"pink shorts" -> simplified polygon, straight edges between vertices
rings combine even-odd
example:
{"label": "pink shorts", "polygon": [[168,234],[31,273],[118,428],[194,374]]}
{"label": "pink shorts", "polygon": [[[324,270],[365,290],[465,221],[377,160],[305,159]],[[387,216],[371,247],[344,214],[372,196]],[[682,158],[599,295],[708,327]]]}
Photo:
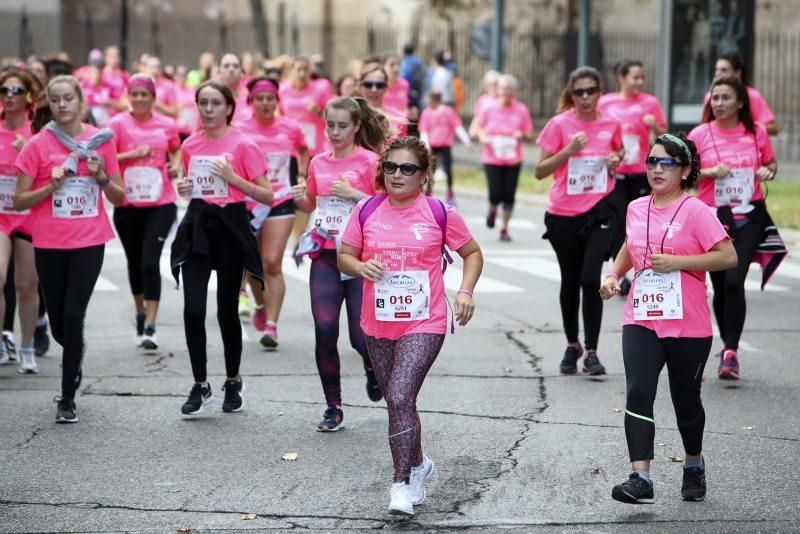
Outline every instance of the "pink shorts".
{"label": "pink shorts", "polygon": [[20,215],[10,214],[2,214],[0,217],[0,232],[10,237],[19,237],[25,239],[30,240],[32,235],[32,229],[31,218],[29,214]]}

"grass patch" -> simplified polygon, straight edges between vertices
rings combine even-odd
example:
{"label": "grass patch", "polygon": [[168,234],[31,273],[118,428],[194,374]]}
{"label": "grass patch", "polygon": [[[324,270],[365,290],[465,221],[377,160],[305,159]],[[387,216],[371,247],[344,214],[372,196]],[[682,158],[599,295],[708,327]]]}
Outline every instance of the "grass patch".
{"label": "grass patch", "polygon": [[[796,229],[800,229],[800,180],[793,181],[777,181],[769,182],[767,190],[767,201],[769,212],[778,226]],[[481,190],[487,190],[486,179],[482,169],[468,168],[456,168],[454,172],[456,183],[455,187],[457,192],[459,187]],[[532,169],[523,167],[520,176],[518,192],[547,195],[552,179],[535,180]]]}

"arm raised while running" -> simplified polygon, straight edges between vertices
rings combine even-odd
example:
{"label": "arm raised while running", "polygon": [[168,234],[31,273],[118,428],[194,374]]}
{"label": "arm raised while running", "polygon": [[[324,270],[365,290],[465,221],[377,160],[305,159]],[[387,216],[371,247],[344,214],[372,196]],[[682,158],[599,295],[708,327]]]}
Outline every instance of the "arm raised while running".
{"label": "arm raised while running", "polygon": [[731,240],[727,238],[715,244],[707,253],[692,255],[650,254],[650,260],[653,271],[661,273],[667,273],[682,270],[705,271],[713,272],[726,270],[736,267],[738,259],[735,249]]}
{"label": "arm raised while running", "polygon": [[633,267],[631,259],[628,252],[626,239],[619,251],[612,267],[612,271],[605,279],[600,289],[600,295],[602,299],[607,300],[611,298],[621,290],[619,280],[622,277]]}
{"label": "arm raised while running", "polygon": [[578,152],[584,148],[588,142],[587,135],[583,132],[577,132],[572,138],[570,143],[560,151],[554,154],[544,149],[541,150],[539,160],[535,168],[535,176],[538,181],[547,178],[569,159],[570,156]]}

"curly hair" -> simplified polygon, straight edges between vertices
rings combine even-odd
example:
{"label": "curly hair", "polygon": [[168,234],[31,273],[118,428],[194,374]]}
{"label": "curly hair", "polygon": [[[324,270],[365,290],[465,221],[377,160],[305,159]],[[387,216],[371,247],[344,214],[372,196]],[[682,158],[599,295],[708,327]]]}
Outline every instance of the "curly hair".
{"label": "curly hair", "polygon": [[[28,112],[28,119],[32,118],[37,100],[42,89],[41,83],[29,71],[15,67],[9,67],[0,72],[0,85],[4,84],[8,79],[15,78],[19,80],[27,91],[26,105]],[[0,117],[4,117],[4,112],[0,112]]]}
{"label": "curly hair", "polygon": [[398,150],[406,150],[415,154],[426,179],[421,185],[423,189],[427,187],[429,183],[432,183],[432,172],[437,159],[423,142],[419,138],[411,136],[404,136],[392,139],[386,146],[381,153],[376,169],[376,177],[375,184],[376,190],[385,190],[385,177],[382,168],[383,164],[387,159],[389,153]]}
{"label": "curly hair", "polygon": [[691,156],[691,161],[688,160],[684,148],[677,143],[664,136],[657,137],[652,146],[661,145],[669,155],[678,161],[682,167],[690,166],[690,171],[686,179],[682,179],[680,183],[681,189],[686,190],[691,188],[695,185],[700,173],[700,160],[695,143],[687,138],[686,133],[681,131],[676,134],[671,134],[682,140],[688,146]]}

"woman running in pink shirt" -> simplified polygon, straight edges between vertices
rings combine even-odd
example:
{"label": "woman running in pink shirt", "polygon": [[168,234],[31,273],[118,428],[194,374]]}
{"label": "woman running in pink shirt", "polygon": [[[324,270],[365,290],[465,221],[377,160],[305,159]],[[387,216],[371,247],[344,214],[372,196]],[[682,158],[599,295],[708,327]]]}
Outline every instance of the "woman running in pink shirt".
{"label": "woman running in pink shirt", "polygon": [[136,346],[149,350],[157,350],[156,321],[161,293],[160,259],[164,243],[177,217],[177,195],[171,180],[177,176],[180,165],[180,141],[175,121],[154,111],[156,87],[151,75],[140,73],[131,77],[128,88],[131,111],[114,116],[108,126],[114,133],[114,139],[126,194],[125,202],[114,210],[113,221],[126,254],[129,280],[136,310]]}
{"label": "woman running in pink shirt", "polygon": [[56,423],[74,423],[78,421],[74,399],[82,377],[82,362],[85,350],[84,321],[87,307],[103,263],[105,243],[114,238],[114,233],[105,211],[101,191],[113,205],[119,205],[125,200],[111,130],[100,130],[81,121],[83,108],[86,104],[80,84],[74,77],[61,75],[49,80],[46,95],[54,119],[24,146],[15,163],[20,172],[13,207],[19,211],[30,210],[35,223],[31,227],[36,267],[43,290],[54,338],[63,347],[61,395],[58,401]]}
{"label": "woman running in pink shirt", "polygon": [[700,393],[704,367],[711,348],[712,332],[706,293],[705,272],[729,269],[736,264],[736,252],[723,227],[704,203],[686,192],[692,188],[700,173],[700,162],[694,144],[683,135],[663,134],[657,138],[646,159],[648,180],[653,194],[633,201],[628,208],[625,242],[600,290],[600,296],[605,300],[620,292],[619,279],[632,268],[635,272],[632,288],[627,298],[623,324],[622,346],[627,386],[625,431],[633,473],[628,480],[612,488],[612,497],[618,501],[632,504],[653,502],[653,485],[650,479],[650,464],[654,456],[655,425],[653,408],[660,371],[667,365],[671,395],[685,452],[681,498],[690,501],[703,500],[706,492],[704,459],[701,454],[705,419]]}
{"label": "woman running in pink shirt", "polygon": [[545,221],[546,231],[544,238],[549,239],[558,259],[561,275],[560,303],[563,323],[568,345],[560,366],[561,374],[577,373],[577,362],[585,353],[579,341],[579,310],[582,303],[586,356],[583,362],[583,370],[588,376],[604,375],[606,371],[596,355],[602,319],[603,304],[598,294],[602,264],[610,255],[614,229],[618,217],[611,196],[615,185],[612,176],[624,153],[620,125],[617,119],[602,113],[596,108],[602,88],[600,73],[591,67],[580,67],[571,73],[559,103],[559,114],[550,119],[536,141],[541,148],[540,158],[535,171],[536,178],[541,180],[553,175]]}
{"label": "woman running in pink shirt", "polygon": [[375,188],[386,192],[359,203],[345,230],[338,260],[342,273],[363,278],[363,297],[360,320],[378,382],[386,399],[389,415],[389,441],[394,467],[393,483],[390,489],[389,513],[414,516],[413,506],[421,504],[426,498],[424,482],[434,471],[433,462],[422,452],[420,420],[416,408],[416,399],[426,376],[442,347],[447,330],[447,307],[442,266],[444,245],[464,258],[463,279],[454,301],[455,318],[462,327],[472,319],[475,307],[473,292],[483,266],[482,251],[457,211],[422,193],[431,177],[433,158],[426,146],[416,137],[401,137],[391,140],[381,156]]}
{"label": "woman running in pink shirt", "polygon": [[361,311],[362,285],[360,280],[341,275],[336,262],[336,251],[354,206],[360,199],[375,193],[375,169],[379,157],[376,152],[385,142],[389,133],[389,126],[384,116],[373,109],[362,99],[341,96],[331,101],[326,107],[325,116],[328,138],[334,147],[332,151],[315,156],[310,162],[308,181],[302,181],[293,188],[294,201],[298,208],[307,213],[316,210],[314,231],[327,238],[319,255],[312,260],[310,276],[310,292],[315,331],[315,356],[328,408],[317,428],[322,432],[332,432],[340,430],[343,418],[340,377],[340,359],[337,347],[339,332],[339,319],[342,303],[346,305],[351,346],[362,356],[367,378],[367,393],[370,399],[378,402],[382,397],[369,357],[362,330],[358,323]]}

